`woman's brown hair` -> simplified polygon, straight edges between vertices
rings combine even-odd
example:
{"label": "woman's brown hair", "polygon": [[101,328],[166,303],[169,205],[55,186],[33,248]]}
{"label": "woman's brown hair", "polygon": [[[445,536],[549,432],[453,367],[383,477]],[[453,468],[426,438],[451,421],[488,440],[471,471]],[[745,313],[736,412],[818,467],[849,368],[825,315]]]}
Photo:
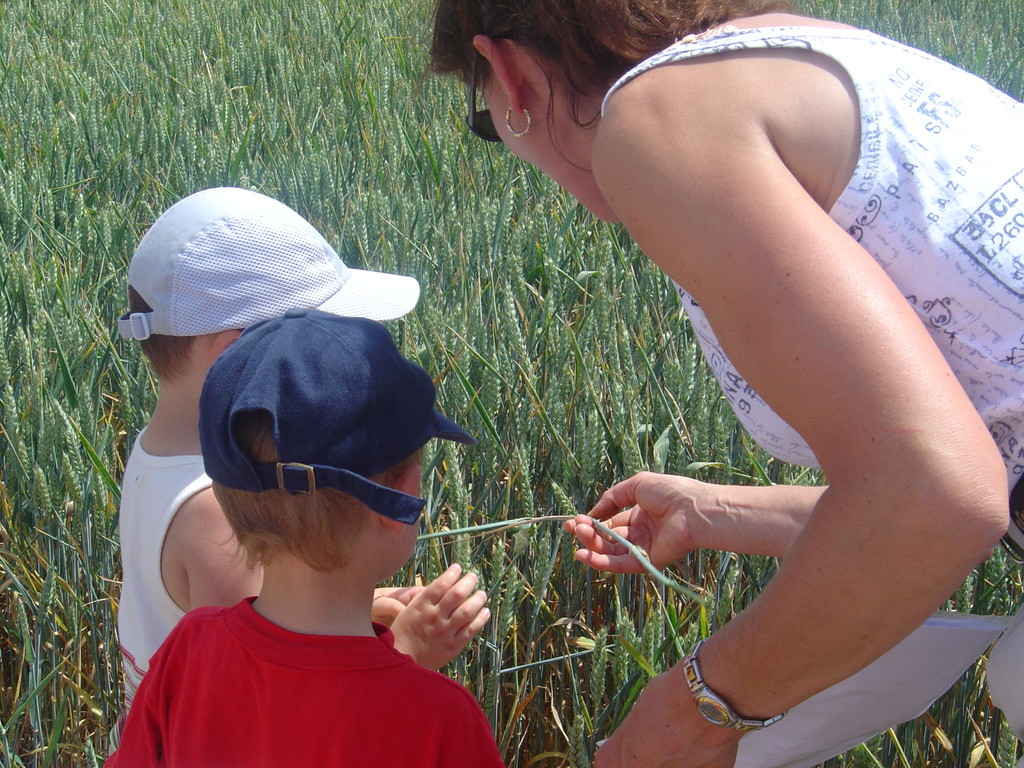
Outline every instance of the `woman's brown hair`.
{"label": "woman's brown hair", "polygon": [[[468,84],[474,56],[472,37],[477,34],[512,39],[536,52],[550,67],[548,77],[561,78],[567,86],[573,100],[572,111],[576,116],[575,101],[578,96],[600,97],[627,70],[686,35],[701,32],[734,19],[764,13],[793,11],[787,0],[438,0],[435,11],[431,61],[433,71],[443,74],[452,73]],[[486,61],[477,64],[484,68],[479,77],[486,76]]]}

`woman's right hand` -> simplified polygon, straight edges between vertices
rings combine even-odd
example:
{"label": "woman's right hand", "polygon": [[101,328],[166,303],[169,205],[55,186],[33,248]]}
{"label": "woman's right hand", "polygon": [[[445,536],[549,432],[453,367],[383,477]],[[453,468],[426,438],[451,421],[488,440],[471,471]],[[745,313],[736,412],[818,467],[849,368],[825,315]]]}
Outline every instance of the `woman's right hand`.
{"label": "woman's right hand", "polygon": [[711,484],[680,476],[641,472],[609,488],[588,515],[579,515],[566,523],[565,529],[577,538],[580,548],[575,555],[576,559],[593,568],[604,571],[638,573],[645,569],[623,544],[608,539],[591,524],[598,520],[644,551],[655,568],[662,568],[696,549],[704,548],[749,554],[784,557],[810,516],[825,487],[793,486],[743,486]]}
{"label": "woman's right hand", "polygon": [[601,521],[609,528],[643,550],[655,567],[662,568],[696,548],[693,532],[693,518],[700,518],[700,500],[708,496],[709,485],[679,476],[642,472],[609,488],[588,515],[580,515],[566,523],[565,530],[576,537],[580,546],[575,555],[577,560],[595,569],[623,573],[639,573],[645,569],[625,546],[607,538],[591,524],[594,519]]}

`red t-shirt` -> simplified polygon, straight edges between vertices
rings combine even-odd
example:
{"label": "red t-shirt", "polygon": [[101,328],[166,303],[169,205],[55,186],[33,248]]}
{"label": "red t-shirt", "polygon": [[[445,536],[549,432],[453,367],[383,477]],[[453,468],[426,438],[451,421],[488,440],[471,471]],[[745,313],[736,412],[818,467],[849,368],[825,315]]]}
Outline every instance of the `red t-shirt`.
{"label": "red t-shirt", "polygon": [[271,623],[252,610],[250,599],[230,608],[202,608],[186,614],[154,656],[128,716],[120,746],[107,762],[106,768],[148,768],[153,765],[186,768],[249,768],[289,766],[364,766],[406,768],[501,768],[502,764],[491,730],[476,699],[461,684],[421,666],[394,649],[391,630],[374,624],[378,637],[324,636],[293,633]]}

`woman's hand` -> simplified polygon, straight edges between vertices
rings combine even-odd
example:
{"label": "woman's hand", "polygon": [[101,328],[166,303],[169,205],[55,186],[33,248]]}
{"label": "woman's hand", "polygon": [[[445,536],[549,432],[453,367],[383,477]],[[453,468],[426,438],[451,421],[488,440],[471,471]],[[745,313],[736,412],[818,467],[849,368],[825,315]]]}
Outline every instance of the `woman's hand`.
{"label": "woman's hand", "polygon": [[734,765],[738,742],[742,732],[710,724],[698,712],[685,680],[682,667],[678,666],[651,679],[626,718],[595,755],[594,768],[730,768]]}
{"label": "woman's hand", "polygon": [[588,516],[580,515],[565,524],[566,531],[576,536],[581,548],[574,554],[577,560],[595,569],[621,573],[638,573],[644,570],[640,563],[622,544],[608,539],[591,525],[591,519],[602,521],[611,529],[645,551],[654,566],[661,569],[696,548],[693,539],[691,519],[700,515],[699,500],[707,495],[705,484],[682,477],[641,472],[607,490]]}
{"label": "woman's hand", "polygon": [[566,531],[576,536],[580,547],[575,556],[578,561],[598,570],[639,573],[644,569],[626,547],[605,537],[591,523],[594,518],[645,551],[654,567],[662,568],[699,547],[749,554],[783,557],[799,534],[824,491],[823,487],[791,486],[727,486],[711,484],[684,477],[641,472],[607,490],[588,516],[580,515],[565,524]]}

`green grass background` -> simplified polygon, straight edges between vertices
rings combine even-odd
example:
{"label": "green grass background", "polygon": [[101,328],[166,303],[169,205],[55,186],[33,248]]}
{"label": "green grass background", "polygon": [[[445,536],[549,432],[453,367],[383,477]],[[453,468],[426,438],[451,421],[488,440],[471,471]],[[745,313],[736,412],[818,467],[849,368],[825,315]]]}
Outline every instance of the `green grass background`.
{"label": "green grass background", "polygon": [[[451,560],[473,565],[490,591],[494,615],[482,638],[449,669],[480,698],[509,766],[588,766],[593,743],[611,731],[646,680],[755,597],[775,567],[771,560],[700,551],[679,564],[673,575],[706,592],[704,606],[671,593],[647,578],[603,576],[577,567],[557,523],[545,521],[508,530],[476,529],[494,521],[586,511],[610,482],[649,467],[721,482],[816,482],[816,475],[783,465],[758,452],[740,431],[700,358],[670,286],[618,228],[597,222],[545,178],[501,149],[465,137],[461,88],[425,73],[430,6],[425,0],[385,3],[344,0],[108,0],[4,0],[0,13],[0,360],[0,766],[101,765],[120,690],[115,621],[118,586],[117,487],[126,454],[154,399],[154,386],[135,346],[115,338],[113,318],[123,310],[126,266],[136,242],[158,213],[185,194],[218,183],[252,187],[283,200],[314,222],[352,265],[417,275],[425,290],[416,313],[391,327],[405,350],[438,377],[442,407],[481,437],[477,449],[440,446],[428,455],[429,531],[446,534],[426,540],[400,581],[436,576]],[[920,46],[976,72],[1019,99],[1024,95],[1024,9],[1007,0],[822,0],[804,4],[807,12],[859,24]],[[842,766],[1011,765],[1021,749],[991,706],[980,666],[921,718],[832,762]],[[951,599],[952,607],[984,613],[1009,613],[1022,601],[1021,573],[996,552]]]}

